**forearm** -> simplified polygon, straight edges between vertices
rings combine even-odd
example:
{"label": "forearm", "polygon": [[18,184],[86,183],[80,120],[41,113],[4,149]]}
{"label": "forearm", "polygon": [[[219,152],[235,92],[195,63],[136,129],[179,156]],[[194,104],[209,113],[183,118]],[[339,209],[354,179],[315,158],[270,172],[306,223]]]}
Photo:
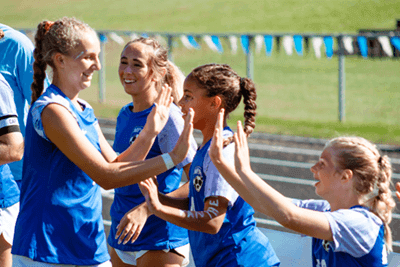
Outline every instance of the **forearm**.
{"label": "forearm", "polygon": [[157,217],[181,227],[185,228],[189,230],[203,232],[211,234],[217,234],[222,224],[218,225],[218,221],[221,221],[219,217],[225,216],[225,213],[220,215],[216,209],[211,208],[206,211],[190,211],[179,209],[172,207],[164,205],[154,213]]}
{"label": "forearm", "polygon": [[6,139],[3,135],[2,140],[0,140],[0,165],[2,165],[21,160],[23,156],[24,148],[24,142],[21,134],[19,133],[11,133],[7,135]]}
{"label": "forearm", "polygon": [[189,206],[189,201],[188,197],[189,191],[189,182],[186,182],[186,183],[174,191],[165,195],[161,193],[159,193],[159,199],[162,204],[184,210],[187,210]]}
{"label": "forearm", "polygon": [[213,161],[215,165],[219,172],[224,178],[238,193],[243,199],[257,211],[263,212],[263,208],[251,190],[249,190],[244,182],[235,170],[234,166],[230,165],[224,158],[218,161]]}
{"label": "forearm", "polygon": [[[96,183],[97,183],[105,189],[111,189],[121,187],[138,183],[148,178],[148,177],[152,177],[162,173],[168,170],[161,156],[158,156],[144,161],[126,162],[119,162],[107,163],[103,165],[98,168],[90,168],[90,170],[85,171],[88,175],[94,179]],[[174,157],[172,157],[175,164],[180,163],[174,160],[178,160]]]}
{"label": "forearm", "polygon": [[238,173],[239,175],[253,199],[258,202],[257,206],[257,210],[273,218],[283,225],[290,228],[289,226],[295,221],[295,215],[300,208],[296,207],[291,201],[290,199],[284,196],[273,188],[259,177],[258,175],[251,170],[246,170],[244,171],[239,171]]}
{"label": "forearm", "polygon": [[156,138],[157,134],[153,133],[150,133],[144,129],[143,129],[133,143],[122,153],[116,158],[116,161],[120,162],[135,161],[143,160],[145,159],[153,144]]}

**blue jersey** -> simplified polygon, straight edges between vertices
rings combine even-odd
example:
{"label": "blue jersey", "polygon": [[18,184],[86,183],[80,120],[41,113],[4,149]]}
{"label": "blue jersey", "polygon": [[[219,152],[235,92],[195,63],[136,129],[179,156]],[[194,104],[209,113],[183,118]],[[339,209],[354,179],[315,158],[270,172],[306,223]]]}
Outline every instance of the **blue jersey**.
{"label": "blue jersey", "polygon": [[321,239],[313,238],[312,245],[312,258],[314,267],[330,267],[345,266],[368,267],[382,267],[388,265],[387,254],[384,238],[384,226],[381,220],[366,208],[361,206],[355,206],[349,209],[342,209],[332,212],[330,210],[330,206],[328,202],[323,200],[305,200],[307,201],[294,200],[293,203],[300,207],[324,212],[329,222],[334,241],[329,242]]}
{"label": "blue jersey", "polygon": [[[112,218],[112,227],[108,239],[108,243],[113,247],[125,251],[154,250],[171,249],[188,244],[187,230],[165,221],[153,215],[149,217],[137,240],[133,243],[124,244],[118,244],[118,240],[114,238],[116,233],[116,227],[126,212],[145,201],[144,197],[141,193],[137,184],[115,189],[115,194],[110,213]],[[122,108],[117,119],[116,133],[113,147],[115,151],[120,153],[126,150],[133,142],[145,125],[149,114],[154,106],[139,112],[132,112],[134,104],[130,103]],[[152,158],[165,153],[172,151],[184,127],[184,122],[180,109],[173,103],[170,109],[169,118],[165,126],[156,138],[146,158]],[[180,184],[183,167],[191,162],[194,156],[197,146],[194,138],[192,138],[191,147],[187,156],[180,164],[164,173],[157,176],[159,187],[159,191],[165,194],[176,190]]]}
{"label": "blue jersey", "polygon": [[[0,41],[0,72],[9,84],[14,94],[14,100],[17,111],[20,130],[23,136],[25,136],[25,127],[27,119],[29,107],[31,100],[31,85],[33,81],[33,66],[34,58],[33,56],[34,46],[30,39],[22,33],[6,25],[0,23],[0,29],[4,31],[5,36]],[[21,161],[15,162],[9,164],[15,179],[20,180],[22,176],[22,159]],[[45,79],[44,86],[46,89],[49,84],[47,79]]]}
{"label": "blue jersey", "polygon": [[[195,264],[197,267],[210,266],[279,266],[279,261],[267,237],[258,230],[253,216],[254,212],[253,208],[242,199],[237,193],[223,178],[219,173],[210,158],[208,153],[211,139],[201,148],[197,152],[190,169],[190,210],[195,211],[203,211],[206,198],[212,196],[221,196],[227,199],[229,203],[225,218],[223,224],[218,233],[214,235],[195,231],[189,231],[189,239]],[[234,162],[234,144],[231,144],[224,148],[223,153],[224,157],[230,162]],[[225,138],[232,135],[232,131],[226,127],[223,134]]]}
{"label": "blue jersey", "polygon": [[45,134],[41,118],[42,111],[49,104],[56,103],[66,108],[73,116],[85,136],[96,149],[100,151],[98,132],[99,127],[92,108],[85,101],[78,99],[78,101],[85,109],[79,111],[57,86],[51,85],[46,91],[32,106],[28,117],[23,170],[20,205],[20,211],[16,224],[12,253],[30,258],[36,261],[61,264],[84,265],[95,265],[109,260],[102,216],[102,200],[100,187],[84,172],[64,155],[48,138]]}
{"label": "blue jersey", "polygon": [[[13,132],[20,132],[18,124],[16,108],[13,99],[13,93],[8,83],[0,73],[0,136]],[[9,207],[13,205],[19,201],[19,196],[20,192],[18,187],[16,183],[13,178],[10,168],[8,164],[3,164],[5,165],[0,165],[0,208],[4,208]]]}

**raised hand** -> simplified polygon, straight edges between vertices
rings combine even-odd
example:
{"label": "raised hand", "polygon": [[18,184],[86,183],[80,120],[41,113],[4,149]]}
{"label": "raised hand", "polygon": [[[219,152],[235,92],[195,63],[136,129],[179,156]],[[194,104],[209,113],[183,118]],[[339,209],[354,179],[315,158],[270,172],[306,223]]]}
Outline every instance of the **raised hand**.
{"label": "raised hand", "polygon": [[156,135],[161,132],[169,118],[169,109],[173,99],[171,96],[171,87],[167,85],[164,85],[158,96],[155,101],[155,106],[150,113],[147,118],[146,124],[144,128],[148,133]]}
{"label": "raised hand", "polygon": [[243,130],[242,124],[239,120],[237,123],[237,133],[234,134],[234,138],[236,147],[235,152],[235,167],[237,172],[251,171],[250,160],[248,143],[247,142],[247,137],[244,131]]}
{"label": "raised hand", "polygon": [[143,194],[146,200],[147,206],[150,212],[154,213],[155,215],[156,211],[161,209],[162,205],[158,197],[158,189],[156,183],[155,183],[153,178],[150,178],[140,182],[142,194]]}
{"label": "raised hand", "polygon": [[193,109],[190,108],[188,113],[185,118],[185,125],[183,130],[173,150],[169,153],[175,165],[183,161],[187,154],[189,150],[191,143],[190,139],[191,139],[193,131],[193,121],[194,113]]}
{"label": "raised hand", "polygon": [[221,109],[218,115],[214,133],[211,143],[209,153],[211,159],[215,165],[219,164],[222,162],[223,158],[223,152],[222,154],[223,148],[223,139],[222,135],[223,129],[224,113],[224,109]]}

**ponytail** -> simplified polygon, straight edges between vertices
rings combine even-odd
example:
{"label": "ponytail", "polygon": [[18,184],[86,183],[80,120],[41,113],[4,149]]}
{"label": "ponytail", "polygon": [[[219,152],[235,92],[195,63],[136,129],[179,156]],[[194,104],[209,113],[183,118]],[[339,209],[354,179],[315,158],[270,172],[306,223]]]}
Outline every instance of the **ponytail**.
{"label": "ponytail", "polygon": [[392,209],[396,206],[392,196],[390,188],[392,172],[392,168],[388,157],[386,155],[379,157],[378,162],[378,177],[377,182],[373,191],[375,190],[377,194],[370,202],[369,206],[370,210],[380,218],[384,224],[385,230],[385,238],[386,244],[388,251],[392,251],[392,234],[389,225],[392,219]]}
{"label": "ponytail", "polygon": [[174,103],[177,105],[183,95],[183,85],[185,77],[181,70],[173,63],[172,62],[168,60],[167,65],[167,71],[164,77],[164,79],[165,83],[169,85],[172,89],[171,95],[172,94]]}
{"label": "ponytail", "polygon": [[47,63],[44,61],[42,52],[43,48],[43,42],[45,35],[48,32],[50,23],[48,21],[44,21],[39,24],[37,28],[37,32],[35,36],[35,49],[33,54],[34,58],[33,69],[34,73],[33,74],[33,82],[31,86],[32,94],[32,100],[31,105],[39,98],[42,93],[44,89],[44,82],[46,74]]}
{"label": "ponytail", "polygon": [[245,117],[244,126],[244,131],[248,137],[254,130],[255,126],[256,107],[257,108],[256,100],[257,96],[255,86],[251,79],[245,78],[240,78],[240,91],[243,97],[244,107],[244,119]]}

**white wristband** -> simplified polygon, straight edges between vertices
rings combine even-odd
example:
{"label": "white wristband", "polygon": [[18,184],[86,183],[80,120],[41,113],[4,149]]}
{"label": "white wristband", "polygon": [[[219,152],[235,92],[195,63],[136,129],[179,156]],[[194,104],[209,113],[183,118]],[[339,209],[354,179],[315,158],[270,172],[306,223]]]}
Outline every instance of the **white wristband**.
{"label": "white wristband", "polygon": [[161,155],[168,170],[174,167],[175,167],[175,165],[170,155],[168,154],[170,153],[165,153]]}

